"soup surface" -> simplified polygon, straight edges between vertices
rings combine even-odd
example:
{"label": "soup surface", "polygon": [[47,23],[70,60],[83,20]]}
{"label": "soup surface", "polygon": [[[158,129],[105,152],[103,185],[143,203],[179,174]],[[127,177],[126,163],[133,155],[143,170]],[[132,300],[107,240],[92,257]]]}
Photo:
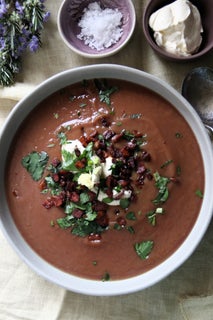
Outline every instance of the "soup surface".
{"label": "soup surface", "polygon": [[[204,173],[202,160],[199,148],[191,129],[177,110],[161,97],[149,90],[138,85],[124,81],[111,79],[105,81],[101,79],[86,81],[72,85],[49,96],[35,108],[23,123],[15,136],[8,158],[8,166],[5,179],[9,206],[16,225],[22,235],[35,252],[51,264],[64,271],[82,277],[98,280],[117,280],[141,274],[162,262],[180,246],[195,223],[201,205],[204,186]],[[44,164],[44,172],[40,170],[34,180],[28,166],[31,155],[41,155],[40,164]],[[71,169],[70,158],[75,155],[75,169]],[[108,166],[103,174],[103,166],[108,161]],[[74,150],[69,149],[74,140]]]}

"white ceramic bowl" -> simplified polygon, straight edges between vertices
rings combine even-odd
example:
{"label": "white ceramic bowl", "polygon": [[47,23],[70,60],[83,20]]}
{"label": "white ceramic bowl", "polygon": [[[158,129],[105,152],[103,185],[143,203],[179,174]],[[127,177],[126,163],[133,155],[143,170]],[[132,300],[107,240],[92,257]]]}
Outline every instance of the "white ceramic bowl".
{"label": "white ceramic bowl", "polygon": [[150,75],[138,70],[123,66],[101,64],[103,65],[96,65],[81,67],[63,72],[52,77],[41,84],[29,95],[17,104],[10,114],[1,132],[0,141],[0,177],[3,182],[8,151],[12,140],[16,132],[23,120],[34,108],[39,102],[52,93],[62,88],[85,79],[102,78],[115,78],[123,80],[127,80],[141,85],[150,89],[164,97],[167,100],[181,113],[191,127],[197,139],[203,158],[205,177],[205,189],[203,201],[199,215],[192,229],[185,240],[175,252],[155,268],[138,276],[124,280],[106,282],[83,279],[66,273],[56,268],[49,264],[36,254],[28,245],[22,237],[16,227],[11,216],[6,199],[4,185],[2,182],[0,185],[0,192],[1,196],[0,205],[0,226],[6,238],[17,253],[33,270],[46,279],[67,289],[76,292],[91,295],[119,295],[133,292],[144,289],[156,283],[167,276],[182,264],[190,256],[197,246],[204,235],[212,216],[213,204],[212,190],[213,172],[213,156],[211,143],[203,125],[194,110],[190,105],[183,97],[167,84],[156,78]]}
{"label": "white ceramic bowl", "polygon": [[82,17],[84,9],[88,7],[89,4],[96,1],[86,0],[85,1],[79,0],[64,0],[61,5],[59,9],[57,22],[59,34],[66,45],[74,52],[82,56],[89,58],[100,58],[113,55],[122,49],[129,41],[133,34],[135,28],[136,20],[135,8],[131,0],[122,0],[124,1],[116,0],[111,1],[109,0],[101,0],[97,2],[105,9],[118,9],[122,14],[122,26],[123,32],[119,40],[115,43],[109,47],[99,51],[90,47],[84,43],[84,41],[77,38],[77,35],[81,32],[81,28],[78,26],[79,20]]}

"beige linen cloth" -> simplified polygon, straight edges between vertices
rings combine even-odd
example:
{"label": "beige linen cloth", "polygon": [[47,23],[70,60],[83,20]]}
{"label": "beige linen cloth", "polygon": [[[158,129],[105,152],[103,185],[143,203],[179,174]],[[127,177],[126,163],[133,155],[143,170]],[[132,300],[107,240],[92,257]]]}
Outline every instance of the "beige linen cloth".
{"label": "beige linen cloth", "polygon": [[[115,297],[100,297],[86,296],[70,292],[48,282],[36,274],[19,259],[0,232],[0,320],[108,320],[112,319],[121,320],[150,320],[154,319],[163,320],[213,320],[213,224],[211,224],[204,238],[192,256],[177,270],[168,277],[152,287],[138,293]],[[64,44],[59,36],[56,23],[58,9],[62,0],[46,0],[46,6],[51,12],[51,18],[47,24],[43,36],[43,45],[37,54],[26,54],[23,60],[23,68],[17,79],[16,85],[9,88],[0,88],[0,125],[2,126],[7,116],[17,101],[30,92],[38,84],[54,74],[67,69],[83,65],[99,63],[112,63],[125,65],[149,72],[167,82],[180,92],[183,77],[194,67],[199,66],[206,66],[213,67],[213,52],[195,62],[187,63],[176,63],[163,60],[157,56],[147,44],[142,31],[141,23],[143,10],[148,0],[133,0],[137,15],[137,23],[134,35],[130,42],[122,51],[111,57],[100,59],[87,59],[79,56],[69,50]]]}

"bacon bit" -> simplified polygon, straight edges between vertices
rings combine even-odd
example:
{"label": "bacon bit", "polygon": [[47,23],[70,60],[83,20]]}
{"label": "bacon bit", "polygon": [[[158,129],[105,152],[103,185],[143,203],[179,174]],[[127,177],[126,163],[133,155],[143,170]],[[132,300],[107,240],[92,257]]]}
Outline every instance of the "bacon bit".
{"label": "bacon bit", "polygon": [[73,191],[74,192],[71,192],[69,197],[71,201],[75,203],[79,202],[80,198],[80,196],[77,192]]}
{"label": "bacon bit", "polygon": [[103,136],[105,140],[110,140],[114,135],[115,137],[115,132],[112,130],[108,130],[104,132],[103,135]]}
{"label": "bacon bit", "polygon": [[129,185],[130,181],[126,180],[119,180],[118,183],[121,187],[127,187]]}
{"label": "bacon bit", "polygon": [[94,131],[90,133],[89,138],[94,140],[95,141],[97,139],[98,135],[98,131],[96,130],[94,130]]}
{"label": "bacon bit", "polygon": [[58,167],[56,166],[60,165],[61,161],[57,158],[54,158],[51,163],[53,165],[51,166]]}
{"label": "bacon bit", "polygon": [[106,215],[106,211],[104,210],[99,210],[97,213],[97,217],[96,218],[97,220],[102,218]]}
{"label": "bacon bit", "polygon": [[88,143],[87,144],[87,139],[85,135],[84,135],[80,137],[79,140],[84,147],[86,147]]}
{"label": "bacon bit", "polygon": [[121,149],[121,153],[124,158],[128,158],[131,154],[130,149],[126,146]]}
{"label": "bacon bit", "polygon": [[51,199],[53,203],[54,206],[59,207],[61,206],[63,202],[63,198],[59,195],[60,196],[52,196]]}
{"label": "bacon bit", "polygon": [[53,207],[54,205],[54,204],[50,197],[48,197],[43,203],[42,205],[47,209],[49,209]]}
{"label": "bacon bit", "polygon": [[101,119],[101,123],[103,127],[109,127],[110,126],[110,122],[108,118],[106,117],[102,117]]}
{"label": "bacon bit", "polygon": [[78,219],[79,219],[83,216],[84,212],[83,210],[76,208],[75,208],[72,213],[73,217],[77,218]]}
{"label": "bacon bit", "polygon": [[119,133],[121,134],[116,134],[112,137],[112,141],[113,143],[117,143],[119,141],[123,138],[123,134]]}
{"label": "bacon bit", "polygon": [[170,181],[174,183],[179,183],[180,182],[178,178],[174,177],[172,177],[171,176]]}
{"label": "bacon bit", "polygon": [[60,178],[59,174],[56,173],[52,175],[53,181],[55,182],[59,182]]}
{"label": "bacon bit", "polygon": [[96,140],[94,143],[93,148],[94,146],[94,150],[96,150],[100,149],[101,143],[101,141],[100,140]]}
{"label": "bacon bit", "polygon": [[96,217],[96,221],[100,226],[104,227],[107,227],[109,224],[109,219],[107,215],[105,214],[104,216],[97,219]]}
{"label": "bacon bit", "polygon": [[93,242],[100,242],[102,238],[100,234],[93,234],[93,233],[88,236],[88,241]]}
{"label": "bacon bit", "polygon": [[143,136],[144,135],[140,132],[136,130],[132,130],[134,131],[132,132],[135,138],[142,138]]}
{"label": "bacon bit", "polygon": [[80,150],[77,148],[76,147],[74,151],[76,156],[79,157],[81,154]]}
{"label": "bacon bit", "polygon": [[117,180],[111,175],[109,175],[106,179],[106,186],[111,189],[113,189],[117,184]]}
{"label": "bacon bit", "polygon": [[151,181],[153,178],[153,176],[149,171],[146,175],[147,179]]}
{"label": "bacon bit", "polygon": [[105,211],[105,213],[108,207],[106,203],[105,203],[97,200],[93,202],[93,210],[97,212],[101,211]]}
{"label": "bacon bit", "polygon": [[19,196],[18,191],[15,189],[13,189],[12,192],[13,195],[18,198]]}
{"label": "bacon bit", "polygon": [[148,162],[152,161],[151,160],[151,156],[147,151],[143,150],[142,153],[142,160]]}
{"label": "bacon bit", "polygon": [[90,202],[96,201],[95,200],[97,196],[96,193],[89,190],[88,189],[87,194],[88,195]]}
{"label": "bacon bit", "polygon": [[38,185],[40,190],[42,191],[46,189],[47,187],[47,185],[45,179],[42,179],[39,183]]}
{"label": "bacon bit", "polygon": [[122,227],[126,226],[126,219],[122,217],[118,217],[116,220],[116,221],[118,224],[119,225]]}
{"label": "bacon bit", "polygon": [[84,157],[83,159],[76,161],[75,166],[78,170],[79,169],[85,168],[87,161],[86,157],[85,159]]}
{"label": "bacon bit", "polygon": [[145,167],[143,163],[142,163],[140,164],[139,165],[137,171],[138,174],[140,175],[145,174],[147,169]]}

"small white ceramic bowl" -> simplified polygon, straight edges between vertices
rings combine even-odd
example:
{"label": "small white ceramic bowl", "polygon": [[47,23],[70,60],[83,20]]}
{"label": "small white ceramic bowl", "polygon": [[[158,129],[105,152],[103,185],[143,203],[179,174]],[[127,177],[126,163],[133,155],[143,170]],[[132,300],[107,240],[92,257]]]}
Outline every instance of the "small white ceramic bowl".
{"label": "small white ceramic bowl", "polygon": [[170,86],[159,79],[151,75],[138,70],[123,66],[106,64],[101,64],[76,68],[63,72],[52,77],[41,84],[30,94],[16,105],[9,115],[0,135],[0,179],[4,182],[7,157],[10,146],[18,128],[20,127],[23,121],[36,106],[47,97],[53,93],[71,84],[77,83],[85,79],[106,78],[113,78],[129,81],[143,86],[162,96],[176,108],[183,116],[191,128],[196,138],[203,158],[205,181],[205,187],[203,200],[199,214],[191,230],[185,239],[177,249],[168,258],[152,269],[138,276],[123,280],[118,280],[105,282],[101,281],[89,280],[72,275],[56,268],[45,261],[32,250],[20,234],[14,222],[7,204],[6,192],[4,183],[0,183],[0,226],[6,238],[17,253],[33,270],[46,279],[67,289],[76,292],[89,295],[103,296],[118,295],[130,293],[144,289],[158,282],[167,276],[181,265],[193,252],[203,237],[212,217],[213,205],[212,189],[213,173],[213,158],[212,147],[210,140],[200,119],[197,114],[188,102],[175,90]]}
{"label": "small white ceramic bowl", "polygon": [[[61,5],[58,13],[58,17],[57,21],[59,33],[61,37],[64,42],[71,50],[80,55],[89,58],[99,58],[109,56],[114,54],[121,50],[129,41],[135,29],[136,17],[134,6],[131,0],[122,0],[124,1],[115,0],[111,1],[107,0],[103,0],[97,1],[103,9],[118,9],[122,14],[122,26],[123,32],[120,38],[117,42],[113,44],[109,47],[99,51],[86,45],[83,41],[76,36],[80,34],[81,29],[78,25],[79,21],[83,14],[84,9],[88,7],[89,4],[95,2],[94,0],[64,0]],[[94,19],[94,24],[96,23]]]}

